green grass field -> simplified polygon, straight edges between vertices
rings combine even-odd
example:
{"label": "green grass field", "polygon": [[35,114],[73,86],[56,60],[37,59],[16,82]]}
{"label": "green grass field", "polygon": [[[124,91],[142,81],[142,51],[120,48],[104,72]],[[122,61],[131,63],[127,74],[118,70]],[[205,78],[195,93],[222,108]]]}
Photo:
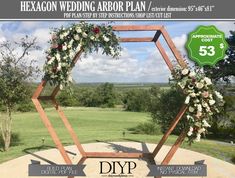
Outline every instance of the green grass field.
{"label": "green grass field", "polygon": [[[112,109],[92,108],[65,108],[64,110],[66,115],[70,121],[81,142],[84,143],[100,141],[137,141],[153,143],[157,143],[160,139],[162,135],[153,136],[153,135],[132,134],[126,130],[150,119],[150,115],[146,113],[129,112],[123,111],[119,108]],[[45,138],[45,145],[50,146],[54,146],[54,145],[46,129],[40,119],[38,113],[34,112],[30,113],[14,113],[13,132],[19,134],[20,140],[19,144],[15,146],[12,146],[8,152],[0,152],[0,163],[17,157],[25,154],[24,149],[32,149],[37,152],[42,144],[42,139]],[[207,154],[220,159],[230,162],[233,155],[235,155],[235,147],[228,144],[223,144],[210,140],[203,140],[199,143],[197,143],[190,146],[185,142],[181,147],[188,149]],[[46,109],[47,113],[55,128],[64,145],[69,145],[73,144],[68,133],[57,114],[53,109]],[[166,144],[169,145],[175,142],[176,136],[170,136]],[[127,133],[124,139],[122,133],[124,131]]]}

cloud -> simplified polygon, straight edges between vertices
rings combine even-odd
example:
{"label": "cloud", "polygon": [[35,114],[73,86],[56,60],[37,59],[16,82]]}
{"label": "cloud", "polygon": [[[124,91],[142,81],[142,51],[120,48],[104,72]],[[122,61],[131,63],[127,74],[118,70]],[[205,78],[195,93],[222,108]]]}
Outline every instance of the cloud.
{"label": "cloud", "polygon": [[[146,43],[128,43],[122,44],[123,48],[122,55],[119,59],[113,59],[100,53],[94,53],[86,57],[81,59],[73,70],[73,76],[76,82],[107,82],[105,81],[114,82],[167,82],[170,75],[170,72],[161,55],[157,50],[154,44]],[[70,22],[58,21],[43,22],[41,21],[22,21],[18,22],[0,22],[0,43],[7,39],[8,40],[17,40],[26,35],[33,37],[37,37],[38,42],[42,49],[38,51],[31,51],[29,58],[37,60],[37,64],[41,69],[45,61],[45,50],[50,46],[47,42],[50,38],[50,28],[59,27],[62,25],[67,26]],[[167,30],[179,51],[180,51],[182,55],[187,54],[185,47],[185,43],[187,39],[187,34],[199,25],[215,25],[219,30],[224,31],[226,35],[229,35],[229,30],[234,29],[234,22],[227,22],[223,21],[213,22],[187,22],[163,22],[149,21],[145,22],[122,21],[118,22],[115,22],[114,25],[127,25],[142,24],[151,25],[156,24],[161,25],[165,25]],[[155,32],[134,32],[132,33],[122,32],[118,34],[123,37],[132,36],[152,37]],[[169,48],[163,42],[163,44],[170,59],[174,61],[174,57]],[[104,23],[102,22],[94,22],[97,23]]]}

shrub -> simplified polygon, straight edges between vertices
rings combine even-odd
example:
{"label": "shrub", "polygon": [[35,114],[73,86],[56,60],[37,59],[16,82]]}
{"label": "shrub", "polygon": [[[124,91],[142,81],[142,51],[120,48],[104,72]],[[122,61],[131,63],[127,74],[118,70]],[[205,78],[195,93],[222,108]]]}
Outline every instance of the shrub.
{"label": "shrub", "polygon": [[32,101],[31,103],[26,103],[18,104],[16,110],[20,112],[27,112],[34,111],[35,110],[35,106],[34,108]]}
{"label": "shrub", "polygon": [[235,165],[235,155],[233,155],[231,159],[232,163],[234,163]]}
{"label": "shrub", "polygon": [[143,123],[142,123],[133,128],[127,129],[130,131],[134,134],[141,134],[156,135],[162,134],[161,131],[160,126],[155,123],[151,121]]}

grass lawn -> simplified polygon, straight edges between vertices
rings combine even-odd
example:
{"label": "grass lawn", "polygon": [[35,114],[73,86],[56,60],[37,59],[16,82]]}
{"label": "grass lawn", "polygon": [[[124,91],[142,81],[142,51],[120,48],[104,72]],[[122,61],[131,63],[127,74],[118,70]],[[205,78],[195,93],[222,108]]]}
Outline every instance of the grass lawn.
{"label": "grass lawn", "polygon": [[[147,113],[127,112],[117,109],[87,108],[64,108],[65,113],[82,143],[101,141],[140,141],[152,143],[157,143],[160,139],[162,135],[153,136],[149,135],[132,134],[126,130],[152,118]],[[24,149],[36,148],[35,151],[42,145],[42,138],[45,138],[45,145],[50,146],[54,146],[54,145],[46,129],[40,119],[39,114],[35,112],[29,113],[13,113],[14,120],[13,123],[13,132],[19,134],[20,142],[17,146],[12,146],[8,152],[0,152],[0,163],[17,157],[25,154]],[[197,143],[190,146],[185,142],[181,147],[206,154],[226,161],[231,162],[231,157],[235,155],[235,146],[224,144],[209,140],[203,140],[199,143]],[[73,144],[68,133],[57,114],[53,109],[46,109],[47,113],[64,145],[69,145]],[[175,142],[176,136],[171,135],[166,144],[170,145]],[[127,133],[124,139],[122,133],[124,131]]]}

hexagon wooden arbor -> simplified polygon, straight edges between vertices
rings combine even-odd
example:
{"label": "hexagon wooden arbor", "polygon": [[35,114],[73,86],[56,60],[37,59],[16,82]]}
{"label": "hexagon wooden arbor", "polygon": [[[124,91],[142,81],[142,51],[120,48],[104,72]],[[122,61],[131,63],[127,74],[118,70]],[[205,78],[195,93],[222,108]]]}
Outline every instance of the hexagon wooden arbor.
{"label": "hexagon wooden arbor", "polygon": [[[187,108],[186,104],[182,106],[179,112],[172,122],[169,128],[160,141],[152,153],[144,153],[106,152],[86,152],[83,148],[78,138],[68,120],[64,114],[61,108],[56,101],[55,97],[59,91],[59,86],[56,86],[50,96],[40,96],[40,95],[47,83],[46,79],[42,81],[37,88],[32,97],[32,100],[43,122],[55,144],[64,160],[66,164],[72,164],[72,162],[68,155],[57,134],[45,112],[40,103],[40,100],[48,100],[52,102],[61,119],[63,123],[67,129],[73,141],[76,146],[82,157],[79,163],[83,162],[88,158],[147,158],[153,160],[154,158],[160,150],[167,139],[176,126],[177,124],[184,114]],[[163,47],[158,39],[162,35],[177,61],[180,66],[185,67],[187,66],[181,55],[175,46],[172,40],[167,32],[163,26],[152,25],[148,26],[113,26],[113,31],[156,31],[156,32],[153,38],[149,37],[127,38],[120,38],[120,42],[151,42],[155,43],[170,71],[173,71],[173,66],[168,56]],[[182,132],[177,139],[165,157],[161,164],[168,164],[179,147],[183,141],[186,135],[186,131],[182,131]],[[79,51],[76,55],[73,60],[75,64],[80,57],[83,51]]]}

